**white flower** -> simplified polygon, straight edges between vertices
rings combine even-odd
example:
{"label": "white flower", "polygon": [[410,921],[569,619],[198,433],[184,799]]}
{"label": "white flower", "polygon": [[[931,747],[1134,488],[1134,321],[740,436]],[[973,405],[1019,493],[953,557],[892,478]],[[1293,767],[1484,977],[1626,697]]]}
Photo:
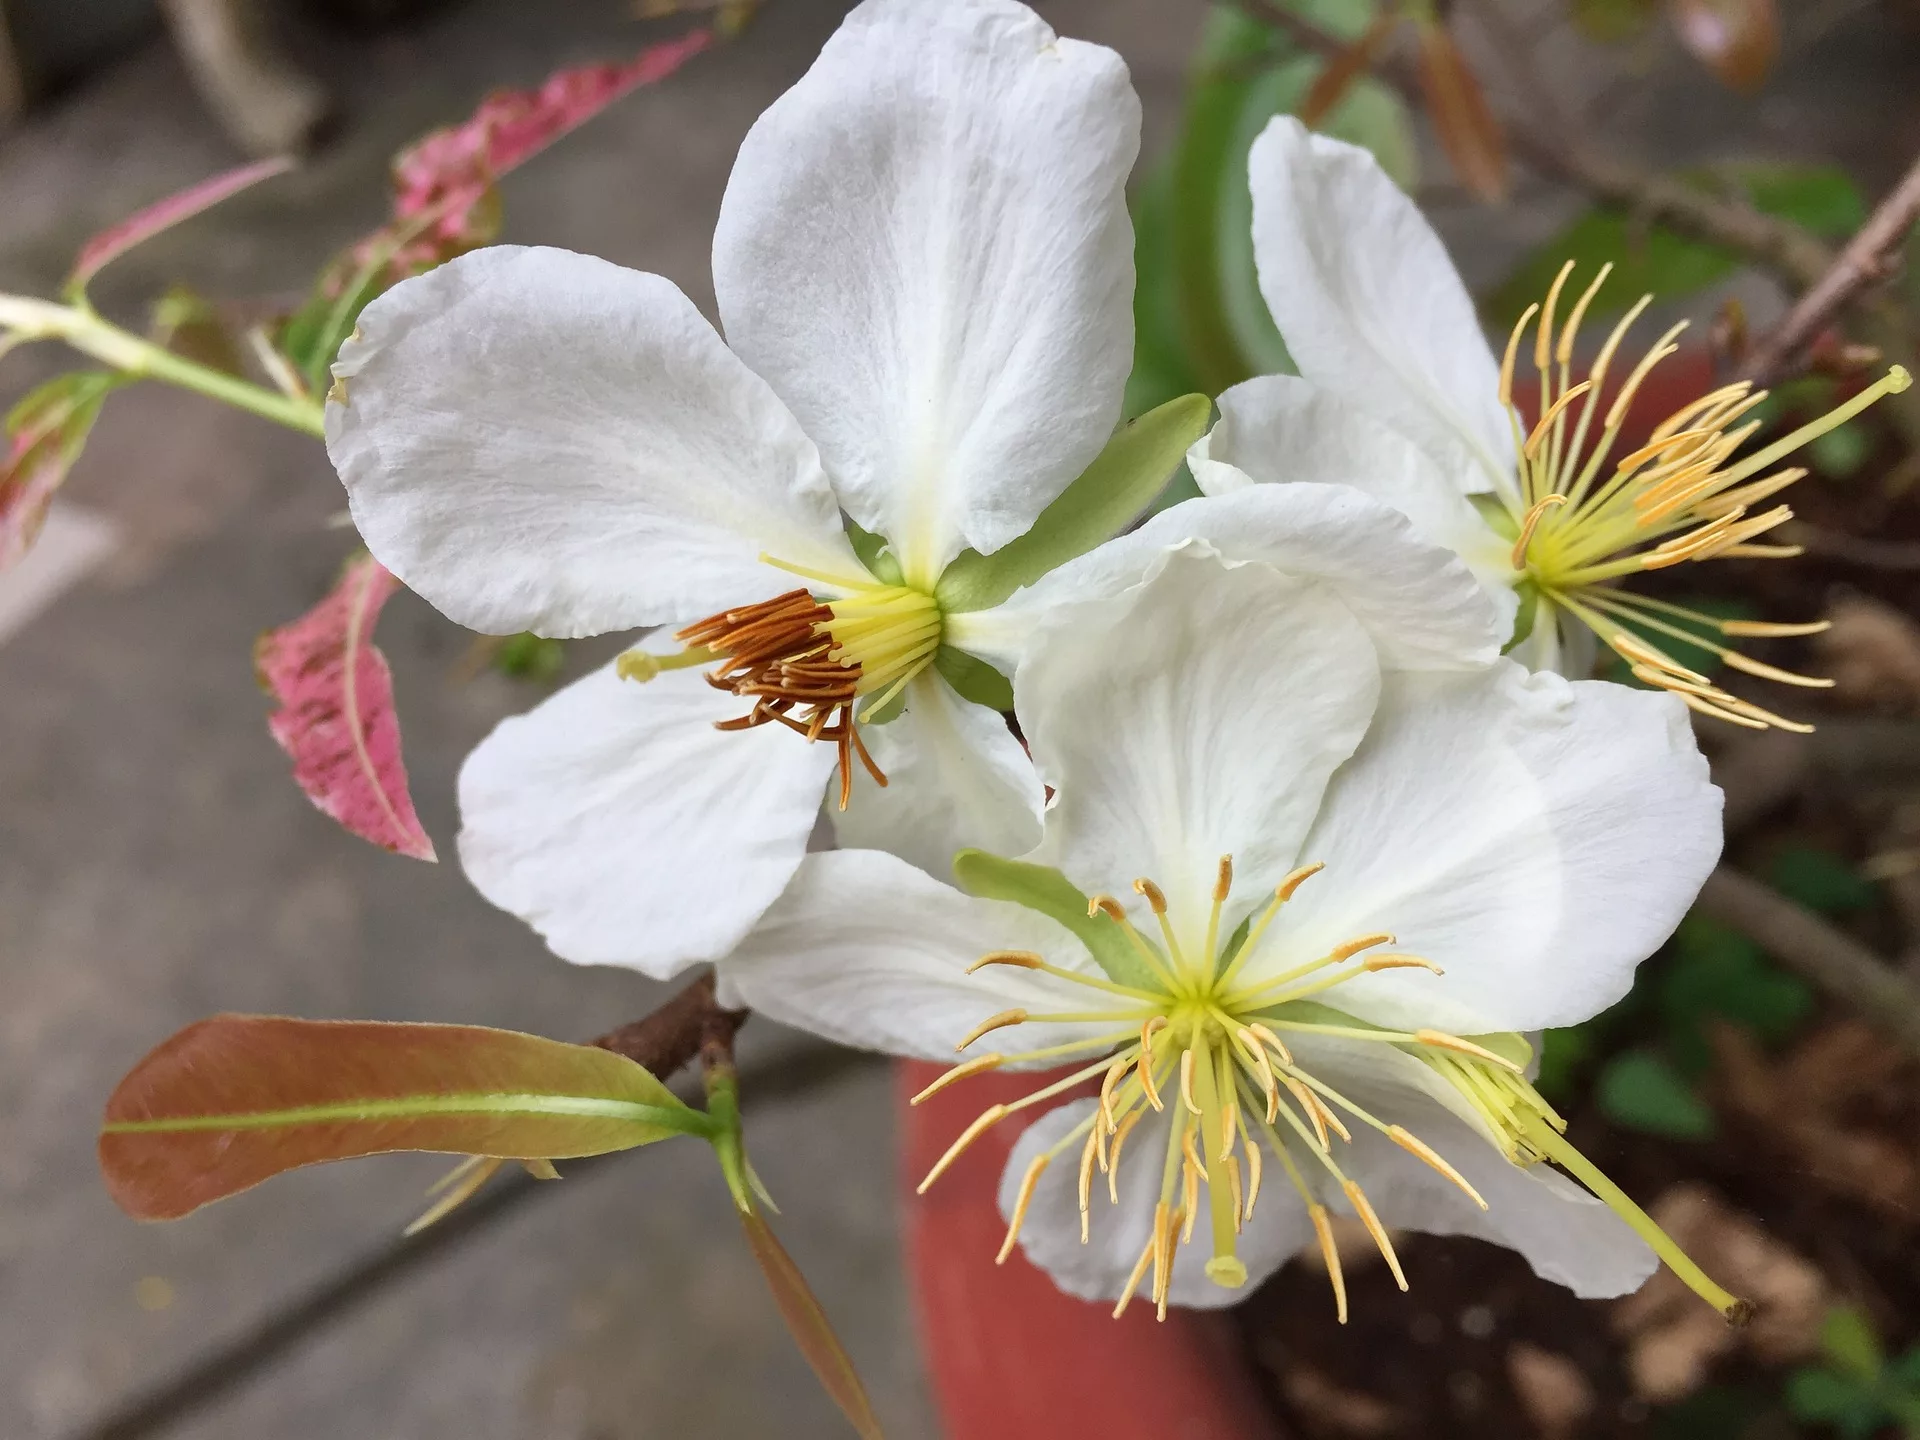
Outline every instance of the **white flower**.
{"label": "white flower", "polygon": [[[1615,459],[1613,452],[1634,396],[1683,327],[1669,329],[1636,365],[1614,364],[1629,327],[1652,297],[1643,298],[1610,334],[1583,378],[1575,370],[1575,337],[1611,266],[1575,294],[1569,261],[1546,297],[1517,324],[1502,361],[1487,346],[1470,299],[1437,234],[1366,151],[1309,132],[1292,117],[1275,118],[1250,151],[1254,251],[1261,289],[1300,375],[1257,377],[1220,396],[1221,421],[1190,457],[1201,490],[1214,495],[1263,480],[1354,484],[1408,514],[1423,535],[1458,552],[1517,615],[1514,652],[1533,666],[1582,675],[1591,669],[1596,635],[1630,664],[1639,678],[1673,692],[1695,709],[1745,726],[1802,728],[1725,691],[1675,659],[1654,636],[1695,644],[1746,673],[1806,687],[1831,684],[1754,661],[1713,637],[1800,636],[1826,627],[1722,619],[1618,587],[1621,578],[1691,560],[1798,555],[1798,548],[1754,542],[1792,516],[1786,505],[1753,510],[1806,472],[1770,469],[1794,450],[1909,382],[1899,367],[1825,417],[1748,456],[1734,456],[1758,425],[1741,420],[1764,396],[1744,381],[1696,398],[1655,427],[1649,445]],[[1513,403],[1514,369],[1530,360],[1539,375],[1539,403],[1530,426]]]}
{"label": "white flower", "polygon": [[[731,997],[837,1040],[923,1058],[949,1057],[994,1034],[997,1052],[963,1060],[939,1086],[988,1069],[1072,1066],[1018,1103],[986,1110],[927,1179],[996,1121],[1098,1082],[1100,1099],[1063,1100],[1020,1136],[1001,1191],[1010,1234],[1071,1293],[1125,1303],[1144,1279],[1160,1304],[1222,1304],[1318,1235],[1346,1312],[1329,1211],[1358,1213],[1399,1273],[1385,1226],[1479,1235],[1521,1250],[1540,1273],[1591,1296],[1638,1286],[1661,1253],[1715,1304],[1738,1308],[1565,1142],[1559,1119],[1526,1081],[1527,1031],[1588,1018],[1627,991],[1635,965],[1670,933],[1719,854],[1719,801],[1678,705],[1665,696],[1527,672],[1512,661],[1453,671],[1385,670],[1365,627],[1328,585],[1255,563],[1226,563],[1189,547],[1118,599],[1052,617],[1017,675],[1017,702],[1040,774],[1055,789],[1042,845],[1023,862],[969,853],[954,866],[967,894],[875,851],[816,853],[721,972]],[[1606,1203],[1548,1167],[1566,1165]]]}
{"label": "white flower", "polygon": [[[741,147],[715,230],[714,285],[725,341],[671,282],[567,251],[501,246],[477,252],[399,286],[370,305],[339,360],[327,440],[368,548],[406,583],[455,620],[480,631],[570,637],[649,626],[687,627],[684,653],[635,653],[600,671],[494,732],[463,770],[461,857],[482,893],[536,925],[564,958],[665,972],[724,953],[790,878],[837,762],[844,792],[862,766],[892,783],[857,806],[874,839],[932,865],[966,842],[1023,850],[1037,837],[1042,793],[1018,743],[992,708],[962,699],[942,672],[962,666],[935,590],[957,557],[1003,550],[1100,454],[1117,424],[1131,353],[1131,233],[1122,190],[1138,145],[1139,111],[1123,62],[1107,49],[1058,37],[1029,10],[1008,0],[869,0],[850,14],[805,77],[758,120]],[[896,700],[906,712],[863,738],[855,719]],[[853,545],[843,512],[876,541]]]}

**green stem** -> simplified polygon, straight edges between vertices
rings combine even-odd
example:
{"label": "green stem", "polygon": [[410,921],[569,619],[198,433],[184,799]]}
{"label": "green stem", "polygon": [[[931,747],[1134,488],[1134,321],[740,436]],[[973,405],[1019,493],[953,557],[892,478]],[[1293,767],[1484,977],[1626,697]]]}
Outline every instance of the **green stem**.
{"label": "green stem", "polygon": [[710,1137],[729,1189],[739,1210],[745,1215],[755,1211],[753,1188],[749,1178],[739,1106],[737,1073],[731,1063],[715,1063],[708,1061],[703,1074],[708,1114],[714,1123],[714,1130]]}
{"label": "green stem", "polygon": [[316,438],[324,437],[323,406],[310,399],[288,396],[192,361],[116,326],[86,307],[61,305],[26,297],[0,294],[0,326],[23,340],[58,339],[129,377],[151,379],[194,391]]}
{"label": "green stem", "polygon": [[1525,1123],[1525,1134],[1538,1150],[1570,1173],[1636,1232],[1686,1285],[1721,1312],[1732,1325],[1742,1325],[1753,1315],[1753,1303],[1735,1296],[1713,1281],[1651,1217],[1553,1127],[1537,1117],[1529,1116]]}

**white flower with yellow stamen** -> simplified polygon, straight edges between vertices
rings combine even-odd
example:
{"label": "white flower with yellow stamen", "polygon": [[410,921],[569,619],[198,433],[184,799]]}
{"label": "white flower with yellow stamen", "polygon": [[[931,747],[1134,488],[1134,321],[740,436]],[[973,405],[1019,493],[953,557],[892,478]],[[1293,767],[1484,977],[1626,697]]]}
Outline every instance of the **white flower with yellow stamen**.
{"label": "white flower with yellow stamen", "polygon": [[1221,1305],[1318,1237],[1346,1314],[1329,1214],[1358,1214],[1399,1273],[1389,1228],[1475,1234],[1521,1250],[1540,1273],[1589,1296],[1634,1289],[1660,1256],[1730,1315],[1741,1310],[1565,1141],[1560,1120],[1527,1081],[1527,1031],[1578,1022],[1616,1000],[1683,913],[1719,854],[1719,801],[1678,705],[1668,696],[1538,674],[1507,660],[1460,672],[1388,670],[1354,612],[1324,584],[1187,550],[1116,600],[1053,617],[1019,670],[1015,691],[1037,768],[1054,790],[1042,846],[1020,862],[969,852],[954,867],[967,894],[875,851],[815,854],[721,972],[740,1001],[841,1041],[927,1058],[964,1056],[940,1087],[986,1070],[1066,1067],[1017,1103],[988,1108],[926,1179],[1009,1114],[1044,1111],[1018,1141],[1001,1191],[1009,1234],[1069,1292],[1125,1305],[1142,1286],[1156,1304]]}
{"label": "white flower with yellow stamen", "polygon": [[[1791,685],[1823,687],[1831,682],[1782,670],[1741,654],[1728,640],[1816,634],[1825,623],[1782,624],[1722,619],[1620,586],[1638,572],[1716,558],[1790,557],[1800,550],[1766,540],[1793,512],[1769,500],[1806,472],[1777,466],[1795,450],[1910,382],[1899,366],[1818,421],[1749,454],[1740,453],[1759,425],[1745,418],[1765,395],[1742,381],[1697,398],[1658,424],[1647,444],[1621,455],[1617,443],[1632,400],[1684,327],[1674,326],[1635,362],[1622,353],[1629,328],[1649,302],[1643,298],[1609,334],[1583,375],[1577,367],[1577,335],[1608,274],[1575,278],[1571,262],[1514,331],[1501,362],[1488,347],[1467,294],[1437,235],[1366,151],[1306,131],[1295,118],[1276,118],[1250,152],[1254,251],[1261,287],[1300,375],[1258,377],[1220,396],[1221,421],[1190,457],[1200,488],[1216,495],[1263,480],[1352,484],[1401,509],[1427,538],[1455,549],[1516,611],[1515,654],[1535,667],[1583,675],[1591,666],[1594,635],[1617,652],[1642,680],[1673,692],[1694,709],[1743,726],[1803,728],[1726,691],[1675,659],[1665,640],[1697,645],[1743,672]],[[1515,369],[1537,372],[1539,402],[1526,418],[1512,402]]]}
{"label": "white flower with yellow stamen", "polygon": [[670,281],[562,250],[486,248],[398,286],[371,304],[336,365],[327,441],[368,548],[404,581],[456,621],[485,632],[574,637],[655,625],[679,629],[680,647],[633,652],[495,731],[461,773],[461,860],[483,894],[533,923],[564,958],[665,972],[725,953],[792,876],[838,766],[838,804],[861,772],[892,783],[859,805],[868,838],[935,865],[966,843],[1026,848],[1038,836],[1042,790],[995,707],[970,700],[999,678],[968,658],[955,622],[954,571],[1001,559],[1109,445],[1132,352],[1132,244],[1123,188],[1138,146],[1139,106],[1118,55],[1056,34],[1013,0],[869,0],[849,14],[807,75],[761,117],[744,140],[721,207],[712,259],[723,338]]}

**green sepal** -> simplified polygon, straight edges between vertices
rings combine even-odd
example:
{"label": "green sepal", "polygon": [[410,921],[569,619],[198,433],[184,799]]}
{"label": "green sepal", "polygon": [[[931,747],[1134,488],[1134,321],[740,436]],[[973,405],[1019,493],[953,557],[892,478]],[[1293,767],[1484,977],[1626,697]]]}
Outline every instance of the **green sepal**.
{"label": "green sepal", "polygon": [[903,585],[903,575],[898,560],[892,553],[884,537],[864,529],[848,516],[844,522],[849,543],[864,566],[882,584]]}
{"label": "green sepal", "polygon": [[1250,935],[1253,917],[1250,913],[1232,933],[1220,951],[1216,962],[1215,973],[1220,974],[1232,965]]}
{"label": "green sepal", "polygon": [[1522,1035],[1515,1032],[1494,1033],[1470,1035],[1459,1037],[1490,1051],[1524,1070],[1533,1061],[1535,1047]]}
{"label": "green sepal", "polygon": [[1515,587],[1519,602],[1511,637],[1502,648],[1502,654],[1510,653],[1529,638],[1538,620],[1541,603],[1541,593],[1535,581],[1528,579],[1518,583]]}
{"label": "green sepal", "polygon": [[1012,902],[1051,918],[1077,936],[1101,968],[1115,983],[1156,991],[1164,987],[1114,919],[1099,910],[1089,915],[1089,898],[1056,869],[995,856],[977,849],[960,850],[953,862],[954,877],[962,891],[978,897]]}
{"label": "green sepal", "polygon": [[1478,492],[1465,496],[1485,524],[1502,538],[1510,542],[1517,541],[1519,533],[1518,523],[1506,504],[1496,494],[1489,492]]}
{"label": "green sepal", "polygon": [[989,555],[964,550],[943,572],[933,592],[944,613],[966,613],[996,606],[1020,589],[1116,535],[1147,508],[1206,429],[1211,415],[1211,400],[1196,393],[1171,400],[1120,428],[1089,467],[1040,514],[1028,532]]}
{"label": "green sepal", "polygon": [[952,646],[943,644],[936,653],[934,667],[962,698],[1003,713],[1014,710],[1014,696],[1011,682],[994,666]]}

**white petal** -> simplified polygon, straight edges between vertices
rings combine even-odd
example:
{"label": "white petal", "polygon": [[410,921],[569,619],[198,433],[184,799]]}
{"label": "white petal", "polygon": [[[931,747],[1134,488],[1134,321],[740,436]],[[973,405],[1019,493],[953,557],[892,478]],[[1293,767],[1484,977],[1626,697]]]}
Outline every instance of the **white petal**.
{"label": "white petal", "polygon": [[1355,1123],[1353,1144],[1340,1150],[1341,1165],[1361,1186],[1384,1225],[1435,1234],[1474,1236],[1519,1252],[1541,1277],[1566,1286],[1583,1299],[1617,1296],[1638,1289],[1659,1265],[1651,1249],[1604,1204],[1546,1164],[1522,1170],[1459,1119],[1428,1102],[1404,1106],[1381,1118],[1401,1123],[1455,1166],[1489,1204],[1483,1212],[1450,1181],[1374,1130]]}
{"label": "white petal", "polygon": [[1279,116],[1254,143],[1249,161],[1254,247],[1261,290],[1301,375],[1370,411],[1427,450],[1449,475],[1474,475],[1471,490],[1510,487],[1515,464],[1511,422],[1498,401],[1498,366],[1480,329],[1471,299],[1432,227],[1366,150],[1308,131],[1292,116]]}
{"label": "white petal", "polygon": [[1233,493],[1190,500],[1160,513],[1141,527],[1061,567],[992,610],[948,617],[947,636],[953,644],[1013,672],[1051,616],[1083,603],[1106,604],[1155,575],[1175,549],[1217,555],[1232,563],[1255,562],[1286,575],[1315,580],[1335,595],[1369,631],[1386,669],[1454,669],[1490,664],[1511,632],[1511,623],[1461,559],[1447,549],[1419,540],[1406,516],[1348,486],[1251,485]]}
{"label": "white petal", "polygon": [[1219,397],[1220,421],[1195,447],[1189,462],[1203,491],[1210,494],[1238,488],[1246,482],[1348,484],[1406,515],[1419,539],[1451,550],[1466,562],[1510,621],[1515,606],[1511,544],[1492,530],[1464,494],[1457,477],[1446,475],[1427,453],[1350,400],[1295,376],[1261,376],[1233,387]]}
{"label": "white petal", "polygon": [[567,687],[528,714],[506,720],[468,756],[460,774],[460,857],[468,877],[487,899],[534,925],[557,955],[577,963],[628,966],[659,977],[727,953],[782,890],[805,852],[835,751],[772,724],[743,732],[717,732],[713,723],[742,713],[742,700],[708,686],[695,670],[670,671],[645,684],[619,679],[610,665]]}
{"label": "white petal", "polygon": [[[953,1062],[957,1045],[977,1024],[1004,1010],[1021,1007],[1035,1013],[1077,1013],[1116,1007],[1122,999],[1034,971],[996,964],[968,976],[967,968],[992,950],[1034,951],[1058,966],[1099,977],[1084,949],[1062,926],[1020,906],[967,896],[893,856],[871,851],[842,850],[808,855],[788,889],[722,967],[730,999],[835,1041],[903,1056]],[[1044,1023],[1036,1021],[997,1031],[969,1052],[1010,1054],[1126,1029],[1127,1023]]]}
{"label": "white petal", "polygon": [[906,711],[886,725],[864,727],[861,735],[889,783],[882,789],[861,769],[856,771],[854,791],[847,811],[830,810],[837,842],[843,847],[885,850],[900,856],[937,878],[950,878],[953,856],[962,848],[978,848],[1003,857],[1023,855],[1040,841],[1044,791],[1026,752],[999,713],[962,698],[931,668],[910,684]]}
{"label": "white petal", "polygon": [[1222,935],[1292,866],[1330,775],[1361,741],[1379,694],[1379,667],[1365,631],[1326,588],[1252,564],[1229,568],[1212,557],[1175,553],[1159,576],[1107,607],[1081,606],[1047,632],[1016,676],[1017,705],[1040,775],[1055,791],[1039,856],[1060,868],[1083,889],[1136,901],[1129,884],[1144,875],[1163,888],[1186,953],[1198,959],[1220,857],[1232,856],[1236,880]]}
{"label": "white petal", "polygon": [[1318,999],[1377,1023],[1477,1033],[1561,1026],[1587,1019],[1626,993],[1636,966],[1671,934],[1719,856],[1721,799],[1674,698],[1601,682],[1570,682],[1505,662],[1485,674],[1387,676],[1373,728],[1353,759],[1335,776],[1301,857],[1328,866],[1296,894],[1249,965],[1249,977],[1312,959],[1342,939],[1382,930],[1397,935],[1396,949],[1434,960],[1446,974],[1396,969],[1359,977]]}
{"label": "white petal", "polygon": [[[1027,1258],[1049,1274],[1063,1291],[1086,1300],[1116,1302],[1150,1237],[1171,1130],[1170,1111],[1147,1114],[1133,1129],[1123,1148],[1116,1207],[1109,1201],[1106,1178],[1095,1170],[1087,1245],[1080,1244],[1078,1193],[1079,1145],[1069,1145],[1042,1171],[1020,1236]],[[1214,1283],[1203,1270],[1212,1253],[1208,1217],[1201,1215],[1190,1243],[1177,1248],[1169,1297],[1175,1305],[1212,1309],[1241,1301],[1313,1236],[1304,1208],[1282,1180],[1266,1189],[1236,1243],[1236,1253],[1248,1270],[1247,1285],[1232,1290]],[[1085,1100],[1056,1108],[1040,1118],[1017,1140],[1001,1181],[998,1204],[1009,1219],[1023,1176],[1035,1156],[1059,1143],[1095,1109],[1095,1101]],[[1134,1305],[1151,1307],[1151,1271],[1137,1292]]]}
{"label": "white petal", "polygon": [[888,536],[910,579],[929,583],[962,547],[993,551],[1015,537],[1099,453],[1117,423],[1132,352],[1132,238],[1122,190],[1138,146],[1139,108],[1122,61],[1108,49],[1057,37],[1031,10],[1007,0],[869,0],[850,14],[806,76],[763,115],[742,144],[714,237],[715,288],[728,340],[786,401],[819,445],[844,506],[863,527]]}
{"label": "white petal", "polygon": [[796,578],[758,563],[762,550],[796,564],[861,577],[812,444],[770,389],[733,355],[680,291],[664,279],[563,250],[498,246],[474,252],[397,286],[368,306],[334,369],[346,399],[327,405],[328,451],[346,486],[355,523],[377,559],[456,622],[486,632],[578,636],[696,618],[797,587]]}

